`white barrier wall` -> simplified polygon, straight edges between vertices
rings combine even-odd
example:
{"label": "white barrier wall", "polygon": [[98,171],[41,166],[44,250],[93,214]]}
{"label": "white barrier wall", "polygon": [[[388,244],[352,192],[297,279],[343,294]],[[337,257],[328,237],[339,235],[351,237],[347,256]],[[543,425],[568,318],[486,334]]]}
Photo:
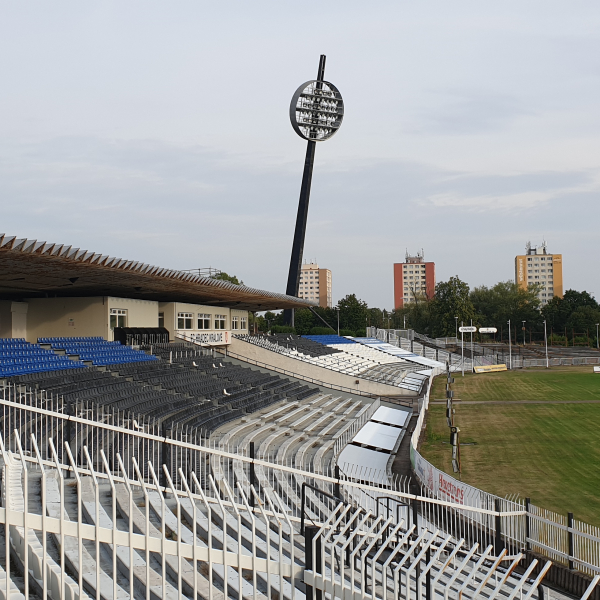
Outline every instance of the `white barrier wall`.
{"label": "white barrier wall", "polygon": [[319,381],[326,385],[340,386],[350,391],[360,392],[377,396],[396,396],[415,397],[414,393],[409,390],[340,373],[336,371],[304,362],[241,340],[233,337],[229,349],[236,358],[259,362],[288,372],[292,375],[302,379]]}

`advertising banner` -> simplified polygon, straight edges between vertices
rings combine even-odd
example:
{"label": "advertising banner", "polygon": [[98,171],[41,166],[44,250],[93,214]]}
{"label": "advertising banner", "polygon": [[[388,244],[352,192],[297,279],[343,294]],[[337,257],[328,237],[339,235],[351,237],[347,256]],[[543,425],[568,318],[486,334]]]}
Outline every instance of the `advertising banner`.
{"label": "advertising banner", "polygon": [[480,508],[481,506],[479,490],[459,481],[436,468],[430,463],[421,457],[418,452],[414,452],[414,465],[415,471],[419,479],[438,499],[458,504]]}
{"label": "advertising banner", "polygon": [[231,331],[212,331],[214,332],[201,333],[187,334],[192,338],[199,344],[208,345],[214,345],[216,346],[227,345],[231,343]]}
{"label": "advertising banner", "polygon": [[506,364],[496,364],[498,365],[493,365],[475,366],[474,369],[475,373],[483,373],[492,372],[507,371],[507,367]]}

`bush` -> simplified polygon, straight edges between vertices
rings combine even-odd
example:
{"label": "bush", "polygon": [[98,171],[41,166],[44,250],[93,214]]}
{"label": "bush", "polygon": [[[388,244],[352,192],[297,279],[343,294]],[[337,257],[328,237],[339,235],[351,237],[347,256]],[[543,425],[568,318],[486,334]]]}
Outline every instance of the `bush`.
{"label": "bush", "polygon": [[341,329],[340,332],[340,336],[349,336],[353,337],[355,336],[355,332],[351,330],[347,329]]}
{"label": "bush", "polygon": [[288,326],[273,325],[271,328],[271,333],[282,333],[295,334],[296,332],[294,327]]}
{"label": "bush", "polygon": [[366,337],[366,329],[361,329],[363,330],[357,330],[355,333],[355,337]]}
{"label": "bush", "polygon": [[310,329],[310,334],[313,335],[333,335],[337,333],[333,330],[329,328],[325,327],[314,327]]}

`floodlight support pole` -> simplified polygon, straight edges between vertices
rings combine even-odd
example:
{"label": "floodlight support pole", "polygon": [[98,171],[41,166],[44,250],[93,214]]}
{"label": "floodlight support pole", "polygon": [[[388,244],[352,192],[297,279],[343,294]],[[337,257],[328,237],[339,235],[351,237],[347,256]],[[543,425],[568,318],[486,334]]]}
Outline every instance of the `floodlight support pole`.
{"label": "floodlight support pole", "polygon": [[[299,288],[299,281],[301,269],[310,195],[316,144],[314,140],[308,140],[306,153],[294,236],[286,292],[290,296],[298,296]],[[317,87],[321,87],[320,82],[324,81],[324,76],[326,56],[321,54],[317,79]],[[294,309],[284,309],[284,324],[294,327]]]}

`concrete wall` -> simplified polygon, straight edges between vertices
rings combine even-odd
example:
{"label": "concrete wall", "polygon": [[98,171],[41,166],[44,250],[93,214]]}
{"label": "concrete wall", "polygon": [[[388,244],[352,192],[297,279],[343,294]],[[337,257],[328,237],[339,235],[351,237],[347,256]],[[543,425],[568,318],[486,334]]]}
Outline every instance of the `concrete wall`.
{"label": "concrete wall", "polygon": [[353,390],[380,396],[399,396],[414,397],[415,393],[405,389],[344,374],[322,367],[314,365],[274,352],[237,338],[232,338],[228,351],[234,353],[238,359],[242,357],[294,373],[301,378],[314,379],[330,385],[340,386]]}
{"label": "concrete wall", "polygon": [[28,314],[28,304],[25,302],[11,302],[12,326],[12,338],[26,338],[27,334]]}
{"label": "concrete wall", "polygon": [[[109,314],[111,309],[123,309],[127,310],[127,327],[158,327],[158,323],[159,303],[155,301],[121,298],[107,297],[107,314]],[[110,333],[112,340],[112,331]]]}
{"label": "concrete wall", "polygon": [[4,338],[8,338],[12,337],[12,321],[11,306],[12,302],[9,300],[2,300],[0,303],[0,337]]}
{"label": "concrete wall", "polygon": [[107,297],[94,297],[92,298],[57,298],[29,299],[28,323],[26,339],[30,342],[36,342],[39,337],[52,337],[101,336],[107,340],[109,331],[108,322],[108,310]]}
{"label": "concrete wall", "polygon": [[118,308],[127,310],[127,327],[158,327],[158,302],[132,299],[109,297],[92,297],[90,298],[57,298],[29,299],[27,303],[29,307],[27,318],[27,334],[19,336],[15,335],[13,326],[13,337],[26,337],[27,341],[34,342],[40,337],[85,337],[100,336],[108,340],[112,340],[113,336],[109,321],[110,308]]}
{"label": "concrete wall", "polygon": [[[214,326],[214,315],[219,314],[226,315],[226,331],[230,331],[232,316],[245,317],[248,324],[248,311],[175,302],[161,303],[153,301],[111,297],[91,297],[89,298],[43,298],[29,299],[23,302],[0,301],[0,337],[22,337],[33,343],[40,337],[82,337],[99,336],[109,340],[113,340],[113,333],[110,327],[110,309],[122,309],[127,311],[127,327],[158,327],[159,312],[164,313],[164,323],[173,340],[176,329],[177,312],[189,312],[194,314],[193,323],[196,328],[198,314],[211,314],[211,326]],[[187,333],[199,333],[198,329],[186,330]],[[244,334],[248,330],[237,330]],[[213,329],[199,331],[204,333]]]}
{"label": "concrete wall", "polygon": [[0,337],[13,338],[26,338],[28,306],[27,302],[0,301]]}

